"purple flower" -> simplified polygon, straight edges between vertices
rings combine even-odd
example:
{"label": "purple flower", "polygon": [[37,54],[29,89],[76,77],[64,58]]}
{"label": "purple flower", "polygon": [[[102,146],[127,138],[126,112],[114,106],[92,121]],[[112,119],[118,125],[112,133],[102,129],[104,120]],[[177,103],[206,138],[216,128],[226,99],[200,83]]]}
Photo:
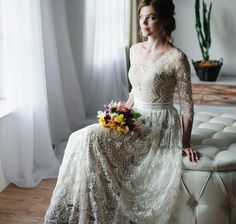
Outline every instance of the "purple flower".
{"label": "purple flower", "polygon": [[111,112],[111,110],[109,106],[108,105],[104,105],[104,112],[107,113]]}

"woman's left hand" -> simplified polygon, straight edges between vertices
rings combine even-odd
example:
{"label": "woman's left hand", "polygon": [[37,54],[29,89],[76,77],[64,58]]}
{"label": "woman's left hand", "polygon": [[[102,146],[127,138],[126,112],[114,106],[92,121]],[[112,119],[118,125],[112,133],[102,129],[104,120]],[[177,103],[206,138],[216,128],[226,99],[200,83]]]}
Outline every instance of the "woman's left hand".
{"label": "woman's left hand", "polygon": [[201,155],[200,154],[194,147],[193,149],[190,145],[190,147],[186,147],[182,148],[182,156],[188,156],[190,162],[198,162],[196,161],[200,160]]}

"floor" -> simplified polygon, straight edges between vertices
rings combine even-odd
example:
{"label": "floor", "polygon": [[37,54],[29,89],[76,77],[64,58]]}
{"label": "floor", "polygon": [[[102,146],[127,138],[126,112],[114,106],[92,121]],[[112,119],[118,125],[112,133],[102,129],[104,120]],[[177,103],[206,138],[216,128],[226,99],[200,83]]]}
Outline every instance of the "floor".
{"label": "floor", "polygon": [[[210,84],[226,84],[231,85],[229,84],[236,85],[236,76],[232,76],[222,75],[219,76],[216,82],[208,82],[200,81],[198,77],[197,76],[193,74],[191,77],[192,83]],[[195,112],[206,111],[216,112],[225,113],[236,113],[236,108],[232,106],[233,107],[225,106],[227,107],[221,106],[210,106],[198,105],[194,105],[194,108]]]}
{"label": "floor", "polygon": [[52,192],[56,183],[56,179],[43,180],[39,185],[34,188],[28,189],[24,188],[20,188],[12,184],[10,185],[4,190],[0,194],[0,224],[42,224],[45,213],[49,204]]}
{"label": "floor", "polygon": [[192,83],[211,84],[230,84],[235,85],[236,83],[236,76],[228,75],[219,75],[218,80],[217,78],[216,82],[212,82],[200,81],[198,77],[194,74],[192,74],[191,79]]}

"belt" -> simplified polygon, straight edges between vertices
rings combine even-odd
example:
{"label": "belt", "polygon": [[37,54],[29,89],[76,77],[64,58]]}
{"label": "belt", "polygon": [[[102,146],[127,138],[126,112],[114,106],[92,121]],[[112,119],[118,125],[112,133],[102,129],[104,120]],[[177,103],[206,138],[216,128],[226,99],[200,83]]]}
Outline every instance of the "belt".
{"label": "belt", "polygon": [[134,102],[134,108],[140,109],[155,110],[163,110],[172,109],[174,108],[173,103],[174,102],[166,103],[152,103],[136,100]]}

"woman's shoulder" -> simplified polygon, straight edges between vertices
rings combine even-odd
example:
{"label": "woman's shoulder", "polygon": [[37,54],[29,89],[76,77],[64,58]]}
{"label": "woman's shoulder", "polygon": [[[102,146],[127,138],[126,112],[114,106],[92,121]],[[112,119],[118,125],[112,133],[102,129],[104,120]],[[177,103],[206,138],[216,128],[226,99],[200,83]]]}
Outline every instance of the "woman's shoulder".
{"label": "woman's shoulder", "polygon": [[130,47],[130,52],[138,52],[140,50],[142,43],[143,42],[139,42],[134,44]]}
{"label": "woman's shoulder", "polygon": [[184,51],[179,48],[175,46],[173,46],[174,53],[175,59],[177,59],[179,61],[188,61],[188,59],[187,55]]}
{"label": "woman's shoulder", "polygon": [[190,67],[189,61],[187,55],[184,51],[179,48],[174,46],[174,57],[172,61],[173,65],[174,65],[176,70],[183,69],[188,69],[189,71]]}
{"label": "woman's shoulder", "polygon": [[133,44],[130,48],[130,56],[131,64],[134,63],[136,63],[138,60],[139,55],[141,47],[141,43],[135,43],[137,44]]}

